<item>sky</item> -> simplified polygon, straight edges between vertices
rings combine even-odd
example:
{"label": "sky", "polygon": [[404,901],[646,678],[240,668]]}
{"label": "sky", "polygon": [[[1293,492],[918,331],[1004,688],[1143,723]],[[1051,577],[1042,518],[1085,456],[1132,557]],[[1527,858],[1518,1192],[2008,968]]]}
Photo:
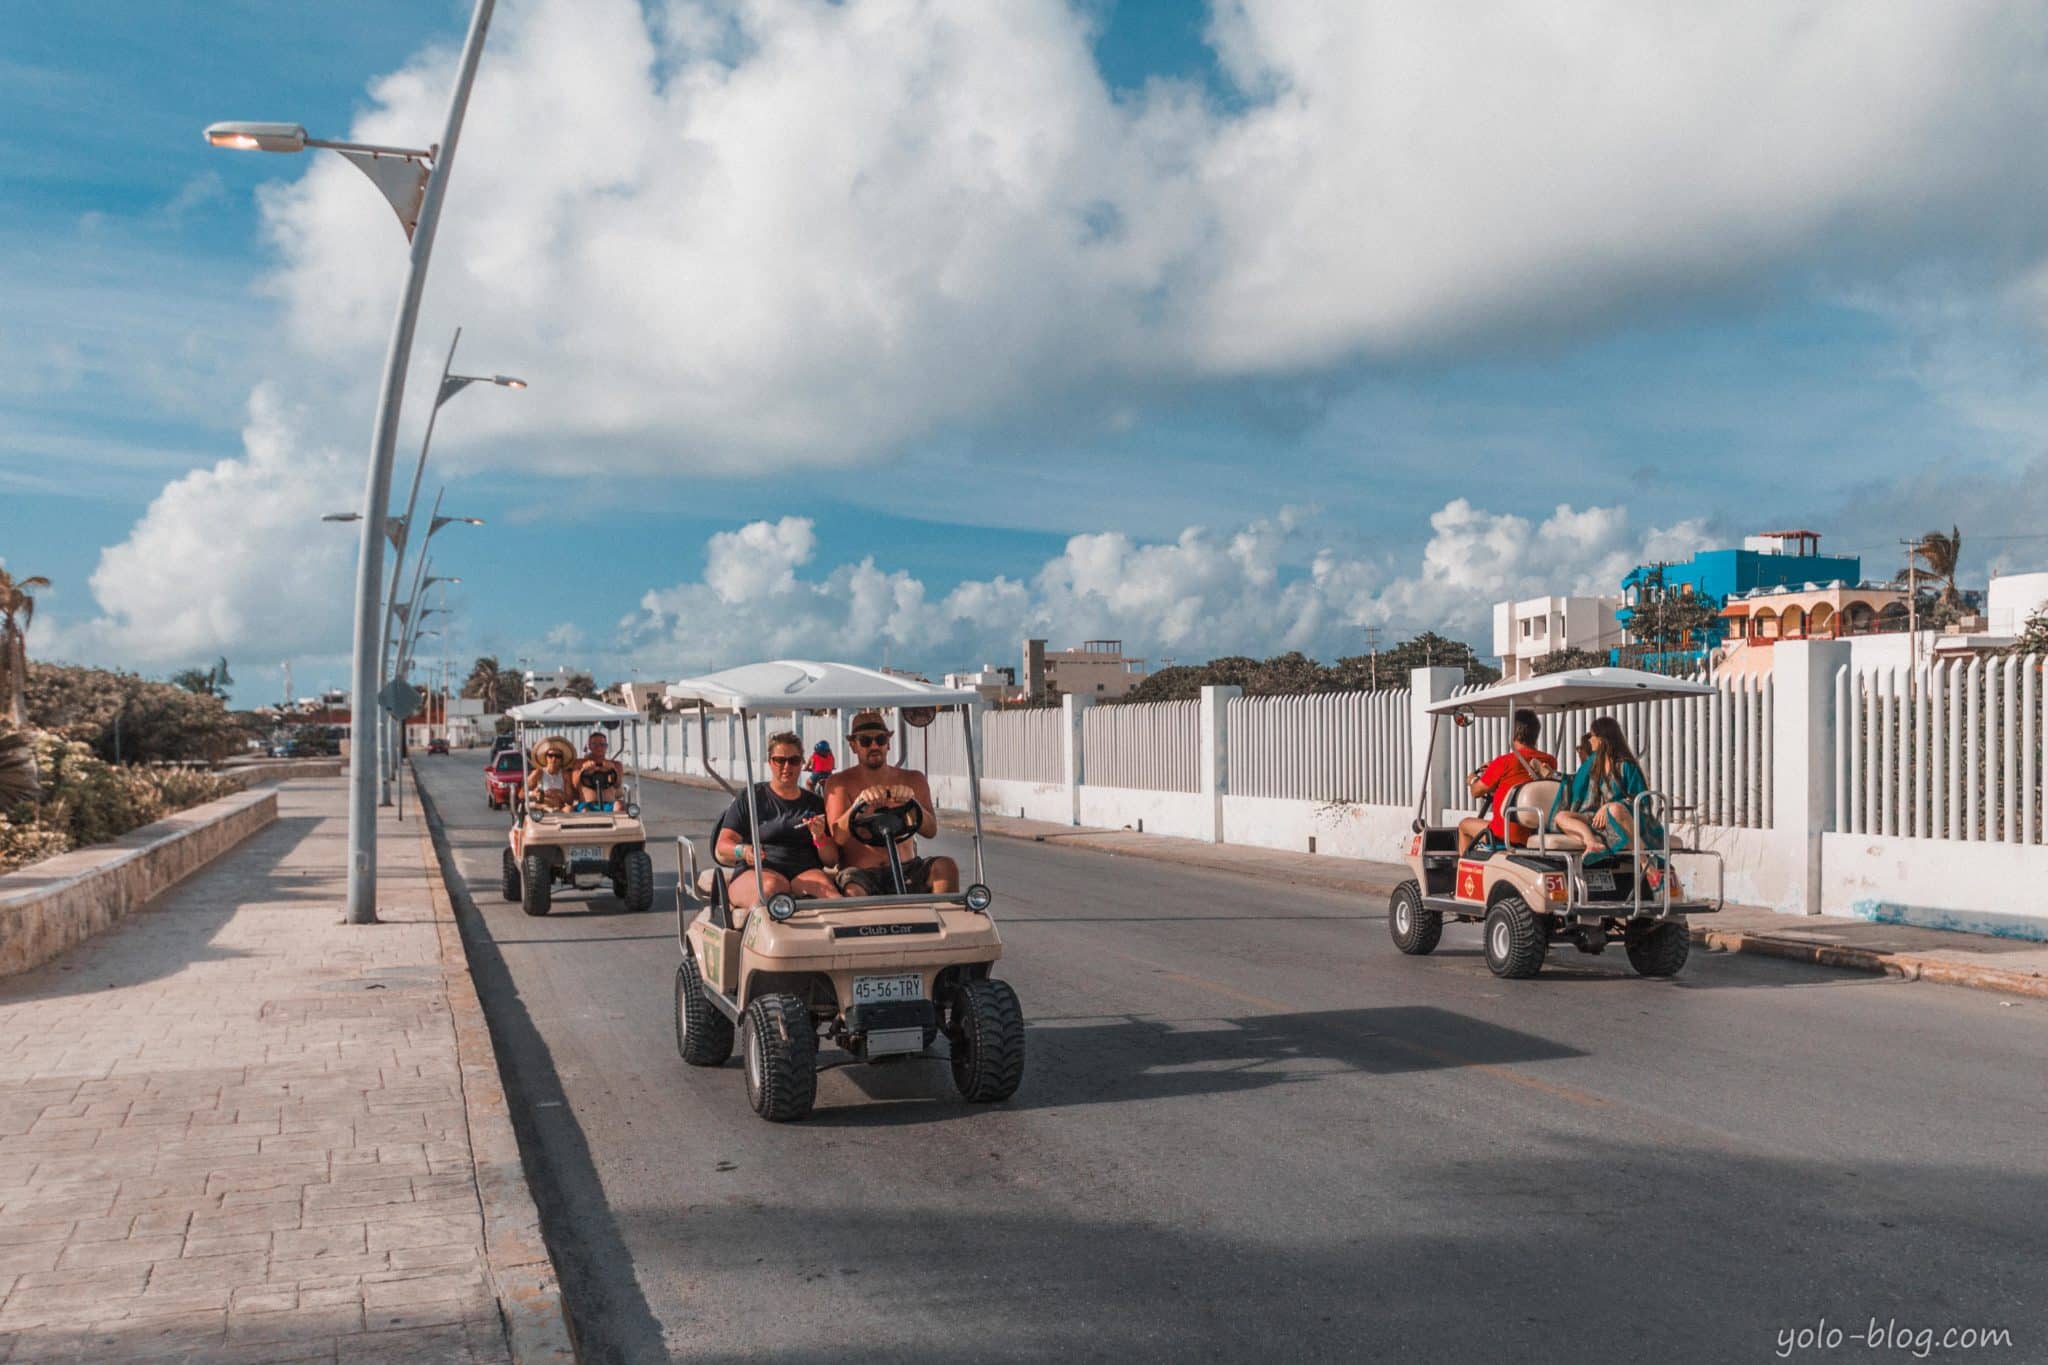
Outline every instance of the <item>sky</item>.
{"label": "sky", "polygon": [[[2048,193],[2028,131],[2048,114],[2048,3],[1528,4],[1427,7],[1362,0],[501,0],[448,194],[400,431],[401,497],[454,329],[457,372],[521,375],[526,391],[473,385],[440,413],[423,498],[487,524],[448,527],[431,542],[445,634],[420,650],[654,678],[791,653],[944,670],[1015,661],[1021,637],[1118,638],[1154,662],[1298,648],[1330,659],[1428,628],[1486,643],[1493,600],[1613,587],[1628,566],[1799,524],[1888,576],[1904,536],[1961,526],[1966,580],[2048,565]],[[319,518],[359,506],[382,355],[404,270],[404,237],[374,189],[338,157],[222,153],[199,136],[215,118],[298,120],[317,135],[413,145],[436,138],[469,6],[449,0],[361,0],[353,6],[110,0],[16,12],[0,47],[0,562],[49,577],[31,643],[37,655],[159,674],[228,657],[248,701],[345,681],[356,536]]]}

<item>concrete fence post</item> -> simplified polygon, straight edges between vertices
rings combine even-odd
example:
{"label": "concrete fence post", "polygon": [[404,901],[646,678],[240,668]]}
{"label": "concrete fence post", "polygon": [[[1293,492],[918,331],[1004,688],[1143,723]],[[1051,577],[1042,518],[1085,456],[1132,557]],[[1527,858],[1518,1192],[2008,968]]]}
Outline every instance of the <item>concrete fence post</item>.
{"label": "concrete fence post", "polygon": [[1068,694],[1061,697],[1062,719],[1062,768],[1071,825],[1081,825],[1081,809],[1080,788],[1085,779],[1082,719],[1085,710],[1094,703],[1094,696]]}
{"label": "concrete fence post", "polygon": [[1793,860],[1803,875],[1794,878],[1793,902],[1783,908],[1790,913],[1818,915],[1822,906],[1822,836],[1835,822],[1835,774],[1838,734],[1835,674],[1851,660],[1849,642],[1836,640],[1781,641],[1772,647],[1773,690],[1772,783],[1773,838],[1783,857]]}
{"label": "concrete fence post", "polygon": [[1224,797],[1230,788],[1227,767],[1227,703],[1242,695],[1242,689],[1234,686],[1202,686],[1200,693],[1200,787],[1210,843],[1224,843]]}
{"label": "concrete fence post", "polygon": [[1426,710],[1430,704],[1450,697],[1465,679],[1461,669],[1444,667],[1428,667],[1411,670],[1410,709],[1410,750],[1414,757],[1416,786],[1423,792],[1423,818],[1431,825],[1441,824],[1453,786],[1451,728],[1447,723],[1432,750],[1431,741],[1434,718]]}

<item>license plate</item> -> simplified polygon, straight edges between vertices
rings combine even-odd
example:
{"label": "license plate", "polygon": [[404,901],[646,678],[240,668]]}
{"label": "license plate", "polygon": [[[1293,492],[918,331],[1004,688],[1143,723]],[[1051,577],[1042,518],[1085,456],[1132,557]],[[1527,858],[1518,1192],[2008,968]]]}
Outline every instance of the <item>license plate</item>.
{"label": "license plate", "polygon": [[606,850],[600,846],[571,846],[569,850],[569,856],[572,862],[595,861],[603,861],[607,858]]}
{"label": "license plate", "polygon": [[1599,869],[1585,871],[1585,883],[1589,892],[1612,892],[1616,885],[1614,874],[1611,870]]}
{"label": "license plate", "polygon": [[853,1003],[858,1004],[914,1001],[923,999],[922,978],[920,974],[856,977],[853,984]]}

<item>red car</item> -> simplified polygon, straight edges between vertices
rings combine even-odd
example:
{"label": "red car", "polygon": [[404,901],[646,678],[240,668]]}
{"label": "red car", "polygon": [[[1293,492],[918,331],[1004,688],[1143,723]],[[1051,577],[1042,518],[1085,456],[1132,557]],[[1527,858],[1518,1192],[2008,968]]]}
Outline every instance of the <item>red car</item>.
{"label": "red car", "polygon": [[495,753],[487,764],[485,775],[487,804],[494,810],[507,808],[524,783],[523,755],[516,748]]}

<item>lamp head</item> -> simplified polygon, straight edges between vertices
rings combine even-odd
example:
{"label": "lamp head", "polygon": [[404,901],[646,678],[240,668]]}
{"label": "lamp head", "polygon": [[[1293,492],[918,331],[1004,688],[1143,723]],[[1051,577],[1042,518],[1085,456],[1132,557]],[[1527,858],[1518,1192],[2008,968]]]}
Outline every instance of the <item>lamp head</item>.
{"label": "lamp head", "polygon": [[209,145],[225,149],[294,153],[305,150],[307,135],[305,129],[297,124],[229,121],[213,123],[204,132]]}

